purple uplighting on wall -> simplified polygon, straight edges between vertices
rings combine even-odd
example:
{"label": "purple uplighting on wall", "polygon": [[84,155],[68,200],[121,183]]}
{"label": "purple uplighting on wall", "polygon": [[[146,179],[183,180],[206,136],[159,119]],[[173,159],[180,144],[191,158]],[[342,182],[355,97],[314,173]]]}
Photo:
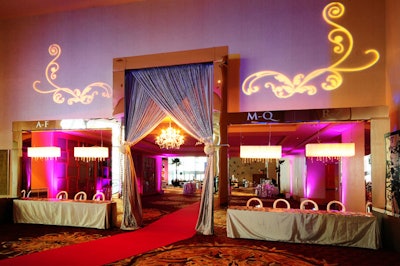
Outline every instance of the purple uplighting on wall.
{"label": "purple uplighting on wall", "polygon": [[348,179],[351,178],[347,176],[345,171],[342,171],[343,168],[344,169],[346,169],[349,162],[349,160],[342,160],[341,165],[341,167],[342,169],[340,169],[341,175],[341,199],[342,203],[346,205],[347,203],[347,195],[345,192],[349,190],[347,190],[348,184]]}
{"label": "purple uplighting on wall", "polygon": [[324,195],[320,195],[326,191],[320,189],[325,186],[325,166],[323,162],[307,158],[306,163],[307,167],[306,190],[306,197],[309,198],[324,198]]}
{"label": "purple uplighting on wall", "polygon": [[49,191],[50,195],[55,195],[60,191],[66,189],[62,186],[65,185],[67,184],[63,184],[63,178],[65,171],[65,166],[64,164],[56,163],[54,163],[58,161],[54,160],[53,162],[54,172],[54,179],[51,191]]}

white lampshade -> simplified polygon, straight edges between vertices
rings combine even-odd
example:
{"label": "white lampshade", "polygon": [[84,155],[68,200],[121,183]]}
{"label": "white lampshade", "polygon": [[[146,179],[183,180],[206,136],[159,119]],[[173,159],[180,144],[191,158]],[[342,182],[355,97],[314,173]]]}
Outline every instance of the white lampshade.
{"label": "white lampshade", "polygon": [[61,156],[61,149],[58,147],[49,146],[47,147],[28,147],[27,150],[27,156],[32,158],[43,159],[52,159],[57,158]]}
{"label": "white lampshade", "polygon": [[282,146],[278,145],[264,145],[266,146],[260,145],[241,145],[240,148],[240,158],[247,159],[277,159],[282,157]]}
{"label": "white lampshade", "polygon": [[74,147],[74,157],[75,157],[84,161],[90,161],[98,159],[99,160],[103,160],[109,157],[108,147],[103,147],[93,146],[91,147]]}
{"label": "white lampshade", "polygon": [[355,144],[353,143],[315,143],[311,144],[307,144],[305,148],[306,156],[307,157],[330,158],[350,157],[355,155]]}

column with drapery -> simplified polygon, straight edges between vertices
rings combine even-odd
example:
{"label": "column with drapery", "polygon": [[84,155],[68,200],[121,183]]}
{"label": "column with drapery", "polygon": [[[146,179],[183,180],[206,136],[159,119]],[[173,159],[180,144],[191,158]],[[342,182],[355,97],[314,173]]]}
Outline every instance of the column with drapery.
{"label": "column with drapery", "polygon": [[127,88],[125,97],[126,101],[126,142],[121,146],[122,152],[125,156],[125,175],[123,183],[122,195],[123,203],[123,216],[121,225],[121,229],[126,230],[135,230],[141,227],[142,223],[142,208],[140,195],[135,168],[131,152],[131,147],[133,146],[152,131],[162,121],[165,116],[164,112],[149,96],[146,92],[135,85],[136,81],[132,79],[131,75],[127,75],[125,82]]}
{"label": "column with drapery", "polygon": [[200,64],[194,64],[133,70],[130,72],[135,80],[134,85],[139,87],[146,92],[153,101],[184,130],[189,134],[205,145],[204,149],[207,156],[207,165],[203,182],[199,215],[196,227],[196,231],[205,235],[209,235],[214,233],[213,215],[213,202],[214,160],[213,129],[213,86],[213,67],[212,63],[202,63]]}

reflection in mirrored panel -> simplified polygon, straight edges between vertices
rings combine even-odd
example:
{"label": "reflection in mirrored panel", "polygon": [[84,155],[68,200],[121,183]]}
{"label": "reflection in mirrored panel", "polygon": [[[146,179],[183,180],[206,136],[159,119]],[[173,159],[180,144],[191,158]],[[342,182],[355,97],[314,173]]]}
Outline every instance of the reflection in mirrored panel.
{"label": "reflection in mirrored panel", "polygon": [[[105,193],[107,199],[111,199],[112,195],[120,192],[121,182],[121,162],[119,150],[121,130],[120,122],[113,119],[93,119],[87,120],[80,119],[74,120],[19,122],[13,122],[14,141],[17,141],[21,151],[18,160],[20,172],[21,187],[29,191],[41,191],[40,197],[53,197],[60,191],[68,191],[72,196],[81,191],[85,191],[90,198],[97,192]],[[47,158],[46,156],[38,157],[28,157],[28,148],[37,147],[50,147],[56,147],[62,151],[60,157]],[[84,158],[73,153],[76,148],[90,149],[93,153]],[[100,149],[108,154],[99,154],[92,149]]]}

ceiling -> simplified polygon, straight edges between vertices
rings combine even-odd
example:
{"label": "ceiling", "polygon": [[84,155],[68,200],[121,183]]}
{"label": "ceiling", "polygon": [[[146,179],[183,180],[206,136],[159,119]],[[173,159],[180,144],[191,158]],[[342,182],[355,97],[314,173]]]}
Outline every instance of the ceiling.
{"label": "ceiling", "polygon": [[[354,123],[344,122],[337,122],[321,123],[298,123],[259,125],[248,124],[246,125],[234,125],[228,126],[228,152],[230,157],[239,157],[240,145],[282,145],[282,151],[283,155],[293,155],[304,154],[304,148],[307,143],[318,143],[341,142],[341,136],[343,132],[352,130]],[[162,128],[168,127],[169,123],[161,123],[155,130],[136,145],[135,148],[149,153],[158,154],[163,154],[166,156],[176,156],[180,155],[189,156],[204,156],[203,149],[205,145],[196,145],[196,140],[186,133],[181,131],[184,134],[185,142],[180,149],[170,149],[172,150],[161,149],[155,144],[155,140],[158,134],[160,134]],[[370,154],[370,136],[369,123],[365,122],[365,153]],[[172,127],[178,127],[173,124]]]}
{"label": "ceiling", "polygon": [[[258,125],[233,125],[228,127],[228,134],[229,156],[239,156],[239,144],[248,145],[283,145],[283,154],[287,155],[304,153],[304,145],[310,142],[315,143],[319,141],[322,143],[331,142],[338,142],[343,131],[350,130],[353,124],[336,122],[334,123],[301,123]],[[48,0],[14,0],[10,1],[0,1],[0,20],[17,18],[83,9],[124,4],[140,1],[150,1],[148,0],[70,0],[66,1]],[[166,156],[176,156],[180,155],[193,156],[204,156],[203,145],[196,145],[197,141],[184,132],[185,139],[185,143],[179,150],[161,150],[155,143],[155,139],[162,129],[168,127],[168,121],[159,125],[155,130],[136,145],[135,148],[154,154],[163,154]],[[111,139],[111,131],[102,131],[100,135],[91,133],[91,137],[98,138]],[[365,137],[366,135],[366,154],[369,154],[369,141],[370,137],[369,128],[369,124],[366,124]],[[88,133],[80,132],[73,134],[83,135]]]}
{"label": "ceiling", "polygon": [[69,11],[99,7],[106,6],[110,6],[124,4],[133,2],[144,1],[149,1],[147,0],[80,0],[64,0],[66,1],[58,0],[4,0],[0,2],[0,20],[17,18],[40,15],[55,13],[60,12]]}

